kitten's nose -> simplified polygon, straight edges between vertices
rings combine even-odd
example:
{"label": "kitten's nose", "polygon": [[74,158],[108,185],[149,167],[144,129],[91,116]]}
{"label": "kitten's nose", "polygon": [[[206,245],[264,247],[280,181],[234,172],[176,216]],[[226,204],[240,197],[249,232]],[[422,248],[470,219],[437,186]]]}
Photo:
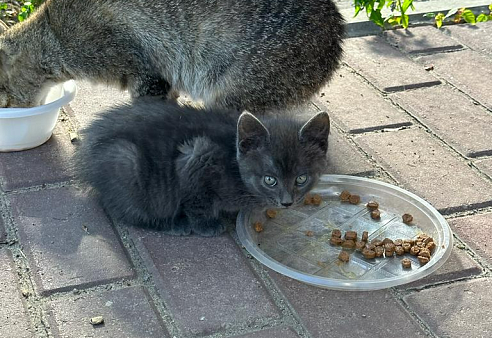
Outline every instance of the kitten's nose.
{"label": "kitten's nose", "polygon": [[288,207],[292,205],[294,203],[290,202],[288,203],[281,203],[282,206]]}

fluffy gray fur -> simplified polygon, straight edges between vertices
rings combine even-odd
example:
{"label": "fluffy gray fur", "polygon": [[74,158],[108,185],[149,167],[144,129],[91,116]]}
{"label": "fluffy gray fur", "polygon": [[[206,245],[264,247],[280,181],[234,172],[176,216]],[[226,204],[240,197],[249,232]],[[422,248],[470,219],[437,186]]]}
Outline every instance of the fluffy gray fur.
{"label": "fluffy gray fur", "polygon": [[133,104],[114,108],[104,113],[82,133],[82,143],[75,156],[75,167],[81,181],[87,183],[97,195],[111,217],[133,225],[156,228],[173,235],[185,235],[194,233],[205,236],[221,234],[225,229],[218,219],[221,212],[237,212],[240,208],[253,209],[272,207],[283,208],[299,203],[316,182],[326,166],[326,156],[329,128],[329,119],[327,113],[319,113],[304,124],[294,118],[284,117],[264,117],[262,122],[248,112],[241,114],[229,111],[205,111],[176,105],[159,99],[147,97],[136,100]]}
{"label": "fluffy gray fur", "polygon": [[88,79],[93,81],[119,85],[122,89],[128,89],[133,97],[148,95],[170,96],[176,92],[186,92],[193,99],[203,101],[206,106],[218,106],[241,110],[262,111],[275,107],[285,107],[306,101],[328,81],[339,64],[342,53],[343,20],[332,0],[111,0],[47,0],[31,18],[7,30],[0,38],[0,106],[32,106],[38,104],[48,85],[70,79]]}

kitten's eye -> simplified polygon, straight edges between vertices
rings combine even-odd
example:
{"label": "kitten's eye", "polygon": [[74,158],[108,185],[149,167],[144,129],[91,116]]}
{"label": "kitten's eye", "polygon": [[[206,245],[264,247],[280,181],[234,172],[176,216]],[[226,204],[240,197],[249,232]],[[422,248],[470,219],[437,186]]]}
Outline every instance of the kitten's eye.
{"label": "kitten's eye", "polygon": [[277,183],[277,179],[271,176],[267,176],[269,175],[265,176],[264,175],[264,180],[265,184],[269,185],[270,186],[275,186]]}
{"label": "kitten's eye", "polygon": [[302,185],[306,183],[307,179],[307,174],[302,174],[304,175],[299,175],[296,179],[296,184],[298,185]]}

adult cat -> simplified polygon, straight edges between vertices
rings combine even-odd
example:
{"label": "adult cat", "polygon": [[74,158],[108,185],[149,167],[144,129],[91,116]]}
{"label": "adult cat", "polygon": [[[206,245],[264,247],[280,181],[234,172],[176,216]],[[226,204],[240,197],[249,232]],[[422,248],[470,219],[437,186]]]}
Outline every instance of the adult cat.
{"label": "adult cat", "polygon": [[327,82],[339,64],[342,53],[343,20],[332,0],[124,0],[48,0],[29,19],[8,29],[0,38],[0,107],[32,106],[38,104],[49,85],[71,79],[84,79],[117,85],[129,91],[133,97],[148,95],[168,96],[177,92],[186,92],[193,99],[203,101],[206,107],[217,106],[257,112],[305,102]]}
{"label": "adult cat", "polygon": [[326,153],[328,144],[329,120],[327,113],[319,113],[304,124],[289,116],[265,117],[261,121],[248,112],[240,114],[229,111],[205,111],[179,105],[154,98],[146,97],[136,100],[133,104],[113,108],[99,116],[83,133],[82,143],[76,154],[75,167],[82,182],[89,184],[97,195],[108,213],[114,218],[133,225],[156,228],[173,235],[186,235],[192,232],[204,236],[212,236],[222,233],[226,228],[219,222],[219,214],[224,211],[235,212],[242,208],[263,209],[267,207],[285,208],[302,201],[304,196],[314,185],[326,166]]}

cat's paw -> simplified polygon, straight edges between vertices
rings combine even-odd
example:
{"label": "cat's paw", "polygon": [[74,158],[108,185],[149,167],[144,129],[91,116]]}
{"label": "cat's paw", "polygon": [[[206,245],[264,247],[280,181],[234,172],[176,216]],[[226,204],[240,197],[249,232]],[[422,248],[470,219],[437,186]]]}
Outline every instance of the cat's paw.
{"label": "cat's paw", "polygon": [[217,219],[202,219],[204,220],[199,220],[195,222],[192,226],[192,232],[200,236],[208,237],[212,237],[220,235],[225,232],[226,226],[221,222]]}

